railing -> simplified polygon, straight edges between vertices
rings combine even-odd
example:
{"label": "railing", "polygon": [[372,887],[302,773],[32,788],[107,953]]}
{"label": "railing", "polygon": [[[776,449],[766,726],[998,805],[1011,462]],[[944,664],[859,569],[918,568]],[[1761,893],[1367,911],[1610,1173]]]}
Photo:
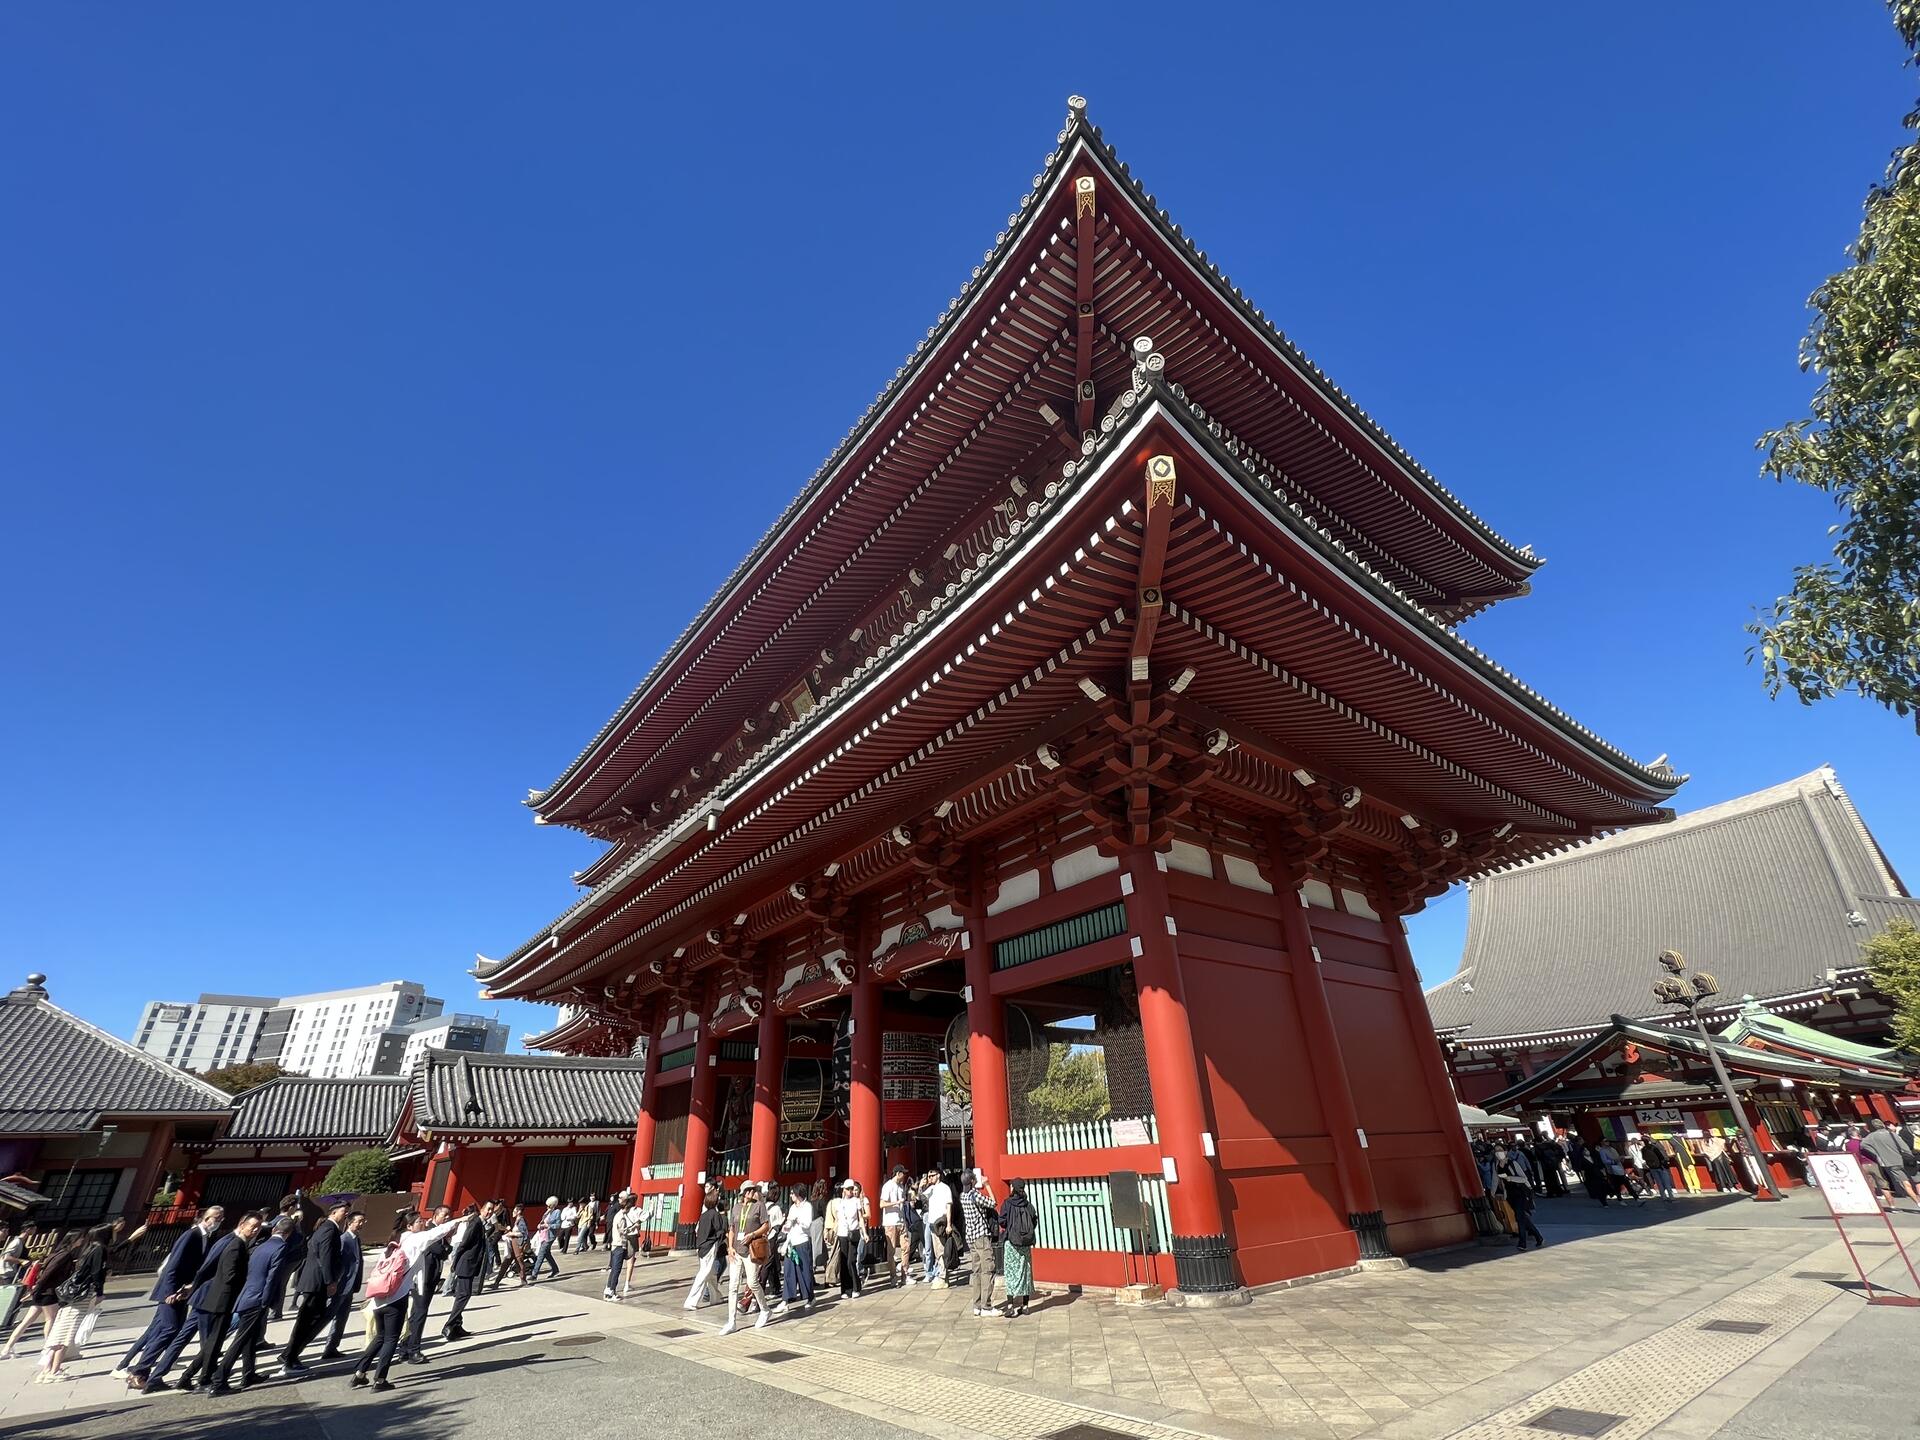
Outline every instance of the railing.
{"label": "railing", "polygon": [[663,1162],[643,1167],[643,1177],[650,1180],[681,1179],[685,1172],[684,1162]]}
{"label": "railing", "polygon": [[1022,1184],[1036,1211],[1038,1228],[1037,1249],[1119,1253],[1163,1253],[1169,1231],[1164,1180],[1159,1175],[1140,1176],[1140,1192],[1148,1210],[1152,1228],[1144,1233],[1120,1230],[1110,1222],[1110,1188],[1105,1176],[1056,1179],[1027,1179]]}
{"label": "railing", "polygon": [[709,1174],[720,1177],[743,1177],[747,1174],[748,1158],[745,1154],[730,1154],[717,1157]]}
{"label": "railing", "polygon": [[[1107,1117],[1095,1120],[1066,1122],[1009,1129],[1006,1138],[1006,1154],[1036,1154],[1083,1150],[1111,1149],[1123,1144],[1143,1143],[1158,1144],[1157,1121],[1150,1115],[1142,1119],[1130,1120],[1126,1117]],[[1145,1140],[1132,1137],[1118,1141],[1113,1137],[1116,1123],[1123,1126],[1144,1125]]]}

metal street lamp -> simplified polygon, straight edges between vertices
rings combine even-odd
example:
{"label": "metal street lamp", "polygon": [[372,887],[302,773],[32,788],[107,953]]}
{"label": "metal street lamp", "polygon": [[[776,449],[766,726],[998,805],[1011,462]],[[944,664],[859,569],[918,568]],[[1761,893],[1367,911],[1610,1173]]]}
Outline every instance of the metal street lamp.
{"label": "metal street lamp", "polygon": [[1684,1009],[1703,1042],[1717,1079],[1757,1168],[1755,1200],[1777,1201],[1783,1198],[1771,1183],[1765,1154],[1758,1142],[1747,1115],[1699,1012],[1699,1003],[1721,992],[1717,980],[1709,973],[1696,971],[1682,983],[1687,974],[1684,959],[1678,951],[1667,950],[1660,953],[1657,961],[1670,973],[1670,977],[1657,981],[1653,987],[1654,996],[1664,1003],[1679,1006]]}

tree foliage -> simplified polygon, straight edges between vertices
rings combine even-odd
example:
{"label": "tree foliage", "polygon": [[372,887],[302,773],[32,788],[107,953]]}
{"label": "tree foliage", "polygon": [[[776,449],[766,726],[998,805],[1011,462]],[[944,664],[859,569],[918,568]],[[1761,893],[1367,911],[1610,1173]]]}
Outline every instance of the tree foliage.
{"label": "tree foliage", "polygon": [[1865,942],[1862,948],[1874,985],[1891,1000],[1894,1011],[1892,1025],[1894,1042],[1902,1048],[1920,1051],[1920,929],[1906,919],[1893,919],[1880,934]]}
{"label": "tree foliage", "polygon": [[319,1193],[323,1195],[353,1194],[357,1195],[386,1194],[395,1191],[397,1179],[392,1161],[385,1149],[367,1148],[347,1153],[333,1165],[319,1187]]}
{"label": "tree foliage", "polygon": [[290,1073],[274,1062],[249,1062],[232,1065],[205,1072],[201,1078],[230,1094],[237,1094]]}
{"label": "tree foliage", "polygon": [[[1920,108],[1904,118],[1911,138],[1895,152],[1883,183],[1869,192],[1860,234],[1848,252],[1853,263],[1820,286],[1809,300],[1816,316],[1801,349],[1801,366],[1822,377],[1808,417],[1762,436],[1763,473],[1817,488],[1831,495],[1842,517],[1832,528],[1834,559],[1795,570],[1792,590],[1750,625],[1769,693],[1791,690],[1804,704],[1850,691],[1920,718],[1920,137]],[[1920,63],[1920,0],[1888,0],[1894,24]]]}
{"label": "tree foliage", "polygon": [[1025,1096],[1024,1123],[1035,1125],[1099,1119],[1109,1113],[1109,1105],[1104,1052],[1096,1048],[1079,1048],[1063,1043],[1049,1044],[1048,1065],[1044,1078]]}

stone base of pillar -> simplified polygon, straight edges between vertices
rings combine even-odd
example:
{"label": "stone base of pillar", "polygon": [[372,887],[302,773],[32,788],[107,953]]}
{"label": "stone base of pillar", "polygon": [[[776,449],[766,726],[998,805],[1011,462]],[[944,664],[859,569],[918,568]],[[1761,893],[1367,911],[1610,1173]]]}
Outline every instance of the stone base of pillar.
{"label": "stone base of pillar", "polygon": [[677,1252],[691,1252],[694,1248],[697,1223],[680,1223],[676,1225],[674,1247]]}
{"label": "stone base of pillar", "polygon": [[1490,1203],[1484,1195],[1463,1197],[1463,1207],[1473,1222],[1476,1235],[1483,1238],[1506,1237],[1491,1208]]}
{"label": "stone base of pillar", "polygon": [[[1177,1291],[1169,1291],[1170,1300],[1178,1293],[1190,1298],[1184,1303],[1197,1303],[1193,1297],[1230,1293],[1238,1290],[1244,1296],[1246,1292],[1236,1277],[1231,1246],[1224,1234],[1205,1236],[1183,1236],[1175,1234],[1172,1238],[1171,1248],[1175,1263]],[[1223,1303],[1245,1303],[1241,1300]]]}
{"label": "stone base of pillar", "polygon": [[1359,1247],[1359,1256],[1362,1262],[1395,1258],[1388,1242],[1387,1233],[1382,1211],[1375,1210],[1367,1212],[1351,1214],[1347,1217],[1349,1226],[1355,1234]]}
{"label": "stone base of pillar", "polygon": [[1189,1292],[1179,1288],[1167,1290],[1164,1296],[1165,1303],[1175,1307],[1200,1309],[1237,1307],[1251,1304],[1252,1293],[1242,1285],[1223,1291]]}

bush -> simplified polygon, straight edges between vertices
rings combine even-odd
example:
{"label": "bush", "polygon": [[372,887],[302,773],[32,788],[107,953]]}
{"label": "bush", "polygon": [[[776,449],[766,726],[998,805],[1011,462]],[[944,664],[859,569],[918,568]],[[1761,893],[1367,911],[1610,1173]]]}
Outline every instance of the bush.
{"label": "bush", "polygon": [[368,1148],[347,1153],[331,1168],[319,1187],[319,1193],[329,1195],[350,1194],[359,1195],[391,1193],[397,1184],[394,1166],[386,1151],[379,1148]]}

